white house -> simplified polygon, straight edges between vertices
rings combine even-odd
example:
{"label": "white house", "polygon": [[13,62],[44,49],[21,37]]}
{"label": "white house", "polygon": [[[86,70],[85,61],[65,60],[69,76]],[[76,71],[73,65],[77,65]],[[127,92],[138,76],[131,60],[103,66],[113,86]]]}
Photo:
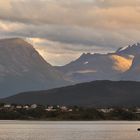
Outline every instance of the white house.
{"label": "white house", "polygon": [[104,113],[108,113],[114,110],[111,108],[105,108],[97,110],[100,111]]}
{"label": "white house", "polygon": [[69,109],[65,106],[61,106],[60,109],[61,107],[61,111],[67,111]]}
{"label": "white house", "polygon": [[17,109],[21,109],[23,107],[21,105],[17,105],[16,107]]}
{"label": "white house", "polygon": [[12,106],[10,104],[6,104],[5,103],[4,108],[10,108]]}
{"label": "white house", "polygon": [[30,106],[26,105],[22,107],[25,109],[29,109],[29,107]]}
{"label": "white house", "polygon": [[31,107],[32,109],[36,109],[37,108],[37,104],[32,104]]}
{"label": "white house", "polygon": [[48,109],[44,109],[49,112],[53,112],[58,111],[56,109],[46,108]]}

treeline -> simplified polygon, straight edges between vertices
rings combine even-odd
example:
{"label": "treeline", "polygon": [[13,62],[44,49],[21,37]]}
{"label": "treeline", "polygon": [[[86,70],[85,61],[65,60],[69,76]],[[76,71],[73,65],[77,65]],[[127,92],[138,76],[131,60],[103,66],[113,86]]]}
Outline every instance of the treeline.
{"label": "treeline", "polygon": [[131,109],[115,108],[108,112],[101,111],[101,109],[89,108],[84,108],[75,106],[70,108],[73,111],[64,111],[60,110],[52,111],[46,111],[44,107],[42,106],[38,106],[37,108],[33,109],[13,109],[15,110],[7,109],[0,109],[0,119],[3,120],[54,120],[52,121],[57,120],[76,120],[78,121],[83,120],[87,121],[94,120],[140,120],[140,114],[138,113],[136,113],[135,109]]}

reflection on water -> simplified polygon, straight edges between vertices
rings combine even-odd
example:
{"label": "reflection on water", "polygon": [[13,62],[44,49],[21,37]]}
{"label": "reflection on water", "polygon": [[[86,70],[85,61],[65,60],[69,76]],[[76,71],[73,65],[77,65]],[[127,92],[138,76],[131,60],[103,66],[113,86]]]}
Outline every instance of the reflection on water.
{"label": "reflection on water", "polygon": [[106,122],[102,121],[98,122],[48,122],[40,121],[42,122],[32,121],[0,121],[0,140],[140,140],[140,133],[136,129],[140,127],[140,122],[116,122],[110,121]]}

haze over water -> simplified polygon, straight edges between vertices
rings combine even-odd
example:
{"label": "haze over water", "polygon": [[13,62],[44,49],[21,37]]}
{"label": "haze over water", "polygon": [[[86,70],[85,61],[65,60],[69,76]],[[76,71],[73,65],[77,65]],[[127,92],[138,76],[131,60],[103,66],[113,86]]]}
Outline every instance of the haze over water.
{"label": "haze over water", "polygon": [[103,122],[105,121],[95,122],[55,122],[35,121],[0,121],[0,140],[139,140],[140,138],[140,134],[137,130],[140,126],[140,122],[127,122],[121,121],[115,122],[116,121],[111,121]]}

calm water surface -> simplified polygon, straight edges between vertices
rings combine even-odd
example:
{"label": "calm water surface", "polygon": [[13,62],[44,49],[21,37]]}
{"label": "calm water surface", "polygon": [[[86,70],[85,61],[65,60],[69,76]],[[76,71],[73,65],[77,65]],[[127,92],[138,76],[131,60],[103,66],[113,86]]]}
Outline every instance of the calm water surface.
{"label": "calm water surface", "polygon": [[118,122],[110,121],[106,122],[102,121],[96,122],[48,122],[40,121],[42,122],[32,121],[4,121],[0,121],[0,140],[140,140],[140,132],[137,131],[137,128],[140,128],[140,122]]}

